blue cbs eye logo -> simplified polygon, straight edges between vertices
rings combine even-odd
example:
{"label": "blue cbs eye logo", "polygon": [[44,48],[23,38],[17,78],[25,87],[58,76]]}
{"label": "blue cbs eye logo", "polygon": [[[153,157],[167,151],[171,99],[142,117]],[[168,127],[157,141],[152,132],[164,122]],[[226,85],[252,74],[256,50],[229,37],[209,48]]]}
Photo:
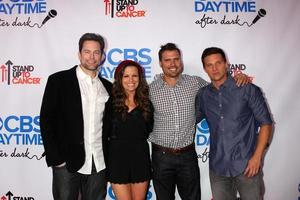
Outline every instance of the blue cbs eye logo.
{"label": "blue cbs eye logo", "polygon": [[203,119],[199,124],[198,122],[197,129],[198,131],[204,134],[208,134],[209,133],[209,129],[206,119]]}
{"label": "blue cbs eye logo", "polygon": [[196,140],[196,144],[199,146],[208,146],[210,143],[210,138],[209,129],[206,119],[204,119],[199,123],[197,125],[197,129]]}

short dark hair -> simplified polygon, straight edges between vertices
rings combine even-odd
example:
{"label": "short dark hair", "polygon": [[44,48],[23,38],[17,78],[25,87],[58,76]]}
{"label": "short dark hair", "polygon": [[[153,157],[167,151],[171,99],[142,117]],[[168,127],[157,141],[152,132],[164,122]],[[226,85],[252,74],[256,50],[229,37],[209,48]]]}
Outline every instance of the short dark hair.
{"label": "short dark hair", "polygon": [[90,40],[98,42],[100,46],[101,54],[105,53],[104,52],[105,44],[104,39],[100,34],[92,33],[84,33],[86,34],[82,35],[79,41],[79,51],[80,53],[83,47],[83,43],[86,41],[90,41]]}
{"label": "short dark hair", "polygon": [[223,58],[226,63],[227,61],[226,56],[224,51],[220,48],[216,47],[208,47],[210,48],[206,48],[203,52],[201,58],[203,66],[204,69],[205,65],[204,67],[204,61],[205,57],[206,57],[213,54],[220,54]]}
{"label": "short dark hair", "polygon": [[177,44],[172,43],[168,43],[166,44],[161,46],[161,47],[158,53],[159,59],[160,62],[162,60],[162,56],[163,52],[168,51],[172,51],[174,50],[178,52],[181,57],[181,50],[175,45]]}

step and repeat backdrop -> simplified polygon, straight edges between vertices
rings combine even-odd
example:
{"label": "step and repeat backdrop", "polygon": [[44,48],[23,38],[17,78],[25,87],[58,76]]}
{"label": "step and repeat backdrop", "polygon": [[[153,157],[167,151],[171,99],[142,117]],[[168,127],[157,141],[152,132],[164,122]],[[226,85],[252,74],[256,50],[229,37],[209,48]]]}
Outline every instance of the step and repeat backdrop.
{"label": "step and repeat backdrop", "polygon": [[[0,200],[20,199],[27,200],[52,200],[51,186],[52,182],[51,168],[46,167],[45,158],[41,156],[44,150],[40,134],[39,110],[44,89],[48,76],[57,71],[68,69],[78,63],[78,41],[81,35],[87,32],[99,33],[105,37],[107,44],[105,61],[100,72],[102,76],[112,81],[115,68],[121,60],[130,59],[140,62],[145,69],[148,82],[152,81],[155,75],[161,73],[157,55],[160,45],[170,42],[176,43],[182,51],[185,68],[183,73],[200,76],[209,80],[202,68],[201,53],[207,47],[215,46],[223,48],[226,52],[230,62],[229,69],[231,74],[246,73],[254,83],[261,86],[270,107],[275,123],[275,129],[264,162],[264,200],[300,200],[300,135],[299,131],[300,109],[299,101],[300,97],[300,53],[300,0],[272,1],[252,0],[91,0],[87,1],[75,0],[0,0],[0,161]],[[211,200],[211,195],[208,174],[208,162],[210,137],[206,122],[203,121],[197,125],[197,132],[195,136],[201,174],[202,199]],[[146,199],[156,199],[152,182]],[[107,199],[115,199],[109,185]],[[181,199],[177,193],[176,199]]]}

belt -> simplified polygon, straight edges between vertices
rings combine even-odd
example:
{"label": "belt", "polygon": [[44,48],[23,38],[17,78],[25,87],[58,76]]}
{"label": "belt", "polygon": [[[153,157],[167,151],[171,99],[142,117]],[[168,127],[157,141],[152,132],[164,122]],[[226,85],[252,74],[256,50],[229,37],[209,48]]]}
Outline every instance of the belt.
{"label": "belt", "polygon": [[185,147],[181,148],[171,148],[165,147],[152,143],[152,150],[155,151],[160,151],[172,154],[178,154],[190,151],[195,149],[195,147],[194,143],[191,144]]}

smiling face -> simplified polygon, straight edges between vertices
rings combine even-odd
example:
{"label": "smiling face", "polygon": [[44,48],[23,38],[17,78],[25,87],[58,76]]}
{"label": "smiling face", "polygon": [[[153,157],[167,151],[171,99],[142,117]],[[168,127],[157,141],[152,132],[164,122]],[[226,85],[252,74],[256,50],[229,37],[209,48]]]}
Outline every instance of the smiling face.
{"label": "smiling face", "polygon": [[167,50],[162,53],[160,64],[160,65],[163,71],[165,78],[167,78],[178,79],[183,70],[183,66],[180,53],[176,50]]}
{"label": "smiling face", "polygon": [[203,61],[204,61],[204,69],[210,78],[212,82],[217,88],[222,84],[224,83],[227,78],[227,63],[224,59],[221,54],[217,53],[218,54],[212,54],[205,57]]}
{"label": "smiling face", "polygon": [[102,58],[102,54],[100,44],[97,42],[92,40],[88,40],[83,43],[83,47],[81,51],[78,54],[79,59],[80,61],[80,65],[84,72],[85,72],[88,74],[96,74],[97,72],[97,70]]}
{"label": "smiling face", "polygon": [[139,84],[139,75],[138,70],[136,66],[128,65],[124,70],[124,72],[122,78],[122,85],[124,89],[124,90],[127,94],[131,93],[135,93],[136,90]]}

